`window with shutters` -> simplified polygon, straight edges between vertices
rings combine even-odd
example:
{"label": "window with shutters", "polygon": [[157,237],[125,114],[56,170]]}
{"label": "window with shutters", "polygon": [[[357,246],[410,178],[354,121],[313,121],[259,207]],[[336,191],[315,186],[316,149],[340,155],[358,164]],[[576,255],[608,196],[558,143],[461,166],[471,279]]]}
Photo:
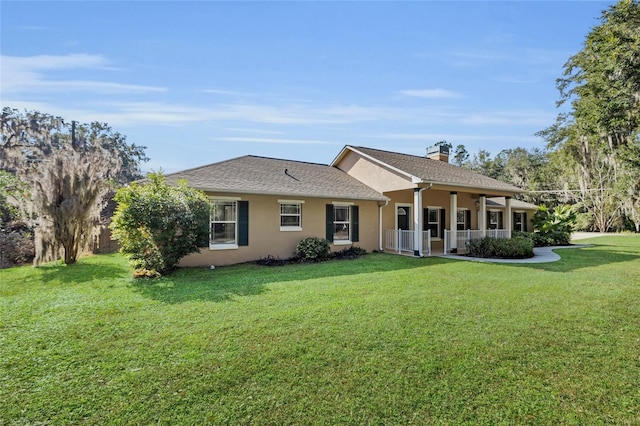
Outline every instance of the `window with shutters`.
{"label": "window with shutters", "polygon": [[434,208],[427,208],[427,219],[425,223],[426,230],[430,231],[432,239],[436,239],[441,237],[440,233],[441,225],[440,221],[441,217],[440,209]]}
{"label": "window with shutters", "polygon": [[501,215],[503,214],[499,211],[498,211],[493,210],[489,211],[487,228],[490,229],[501,229],[501,224],[502,220]]}
{"label": "window with shutters", "polygon": [[210,243],[210,249],[216,250],[221,249],[232,249],[248,245],[248,202],[229,199],[212,199],[211,204]]}
{"label": "window with shutters", "polygon": [[337,244],[342,243],[347,243],[351,241],[351,236],[350,209],[350,205],[334,205],[333,212],[334,210],[334,225],[333,242]]}
{"label": "window with shutters", "polygon": [[467,211],[469,210],[463,209],[458,209],[457,212],[457,230],[459,231],[469,229],[469,228],[467,221],[468,217]]}

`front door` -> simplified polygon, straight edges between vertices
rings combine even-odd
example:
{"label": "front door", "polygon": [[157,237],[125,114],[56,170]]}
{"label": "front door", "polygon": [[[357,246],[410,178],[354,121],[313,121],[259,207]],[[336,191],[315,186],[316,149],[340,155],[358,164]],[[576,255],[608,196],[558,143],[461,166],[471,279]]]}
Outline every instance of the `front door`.
{"label": "front door", "polygon": [[398,207],[397,212],[397,225],[398,229],[407,230],[411,230],[411,208],[406,206]]}

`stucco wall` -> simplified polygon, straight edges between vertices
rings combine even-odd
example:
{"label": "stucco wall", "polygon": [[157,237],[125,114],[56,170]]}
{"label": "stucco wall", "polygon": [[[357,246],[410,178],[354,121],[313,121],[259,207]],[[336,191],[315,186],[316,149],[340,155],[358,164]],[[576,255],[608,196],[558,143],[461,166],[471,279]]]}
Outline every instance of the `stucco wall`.
{"label": "stucco wall", "polygon": [[379,192],[384,193],[397,190],[416,187],[411,182],[407,176],[382,167],[359,155],[353,152],[349,151],[340,161],[337,167],[357,179]]}
{"label": "stucco wall", "polygon": [[[300,240],[312,236],[326,238],[326,205],[335,202],[351,202],[359,207],[359,241],[352,244],[370,252],[378,248],[378,224],[379,206],[377,201],[362,201],[358,200],[299,198],[287,196],[239,195],[240,199],[249,201],[249,246],[241,246],[235,249],[213,250],[206,248],[201,249],[200,253],[187,256],[181,261],[180,266],[197,267],[219,266],[239,263],[256,260],[270,255],[284,259],[293,256],[296,246]],[[280,231],[280,205],[278,200],[294,200],[305,201],[302,205],[302,231]],[[332,251],[338,251],[350,245],[332,245]],[[207,194],[213,199],[217,194]],[[219,196],[229,197],[230,193]]]}

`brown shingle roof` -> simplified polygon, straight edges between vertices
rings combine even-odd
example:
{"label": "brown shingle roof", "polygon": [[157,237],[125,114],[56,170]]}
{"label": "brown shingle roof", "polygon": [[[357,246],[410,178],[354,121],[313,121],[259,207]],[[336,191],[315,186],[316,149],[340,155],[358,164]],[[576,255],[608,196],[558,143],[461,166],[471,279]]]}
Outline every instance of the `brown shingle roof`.
{"label": "brown shingle roof", "polygon": [[168,184],[184,178],[189,186],[209,192],[255,194],[310,197],[373,200],[386,201],[386,197],[335,167],[319,164],[263,157],[249,155],[166,175]]}
{"label": "brown shingle roof", "polygon": [[382,163],[386,164],[422,181],[428,183],[478,188],[479,189],[496,190],[514,192],[525,192],[517,187],[477,173],[448,163],[423,157],[357,146],[347,146],[347,148],[370,157]]}

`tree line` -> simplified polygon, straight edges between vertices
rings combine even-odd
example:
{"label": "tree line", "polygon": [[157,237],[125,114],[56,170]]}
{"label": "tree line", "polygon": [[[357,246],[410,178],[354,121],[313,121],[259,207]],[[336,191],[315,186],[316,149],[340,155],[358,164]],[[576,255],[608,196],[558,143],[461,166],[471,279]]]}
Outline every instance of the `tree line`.
{"label": "tree line", "polygon": [[[602,12],[600,24],[591,29],[585,40],[582,50],[569,58],[557,83],[559,94],[558,106],[568,106],[569,112],[559,114],[555,123],[537,133],[547,142],[545,148],[517,148],[504,150],[493,156],[485,149],[471,156],[464,146],[441,141],[452,149],[452,163],[513,184],[528,191],[520,196],[526,201],[551,207],[569,203],[578,214],[578,229],[605,231],[630,229],[640,232],[640,5],[637,0],[622,0]],[[18,257],[24,261],[32,243],[34,264],[61,259],[67,264],[74,263],[79,253],[89,244],[93,230],[107,201],[112,198],[118,188],[142,176],[140,164],[147,160],[144,147],[127,143],[125,136],[115,131],[106,123],[79,123],[37,111],[21,111],[8,107],[2,109],[0,145],[0,268],[8,253],[20,252]]]}

